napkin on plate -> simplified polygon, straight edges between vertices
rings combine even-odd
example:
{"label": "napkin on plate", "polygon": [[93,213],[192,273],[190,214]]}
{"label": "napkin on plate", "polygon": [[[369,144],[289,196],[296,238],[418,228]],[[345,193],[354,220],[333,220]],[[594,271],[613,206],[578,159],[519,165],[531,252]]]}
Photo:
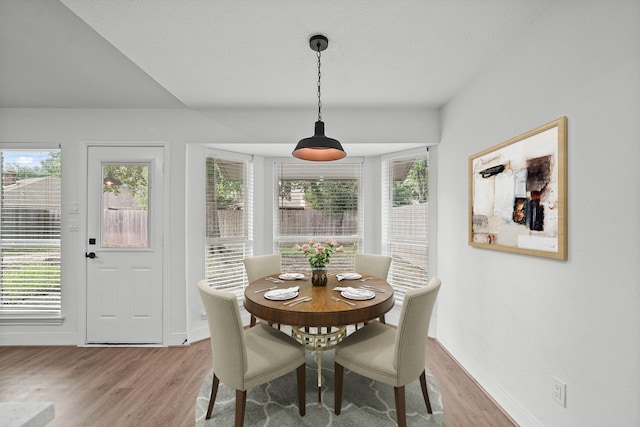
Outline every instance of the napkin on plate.
{"label": "napkin on plate", "polygon": [[356,273],[338,273],[336,276],[338,281],[341,281],[347,279],[347,280],[351,280],[360,279],[362,276],[360,274]]}
{"label": "napkin on plate", "polygon": [[350,294],[355,295],[370,295],[370,291],[371,293],[372,291],[350,287],[334,287],[333,289],[336,291],[341,291],[339,292],[345,291]]}
{"label": "napkin on plate", "polygon": [[298,280],[305,279],[305,278],[304,274],[298,273],[284,273],[280,275],[279,278],[283,280]]}
{"label": "napkin on plate", "polygon": [[298,292],[299,288],[299,286],[295,286],[295,287],[286,288],[282,289],[275,289],[268,292],[270,296],[282,295],[287,294]]}

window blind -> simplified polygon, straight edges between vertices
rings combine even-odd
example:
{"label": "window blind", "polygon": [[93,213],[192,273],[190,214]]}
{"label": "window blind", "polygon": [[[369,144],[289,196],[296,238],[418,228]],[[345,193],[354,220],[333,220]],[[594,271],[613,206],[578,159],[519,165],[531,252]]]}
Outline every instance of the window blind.
{"label": "window blind", "polygon": [[60,150],[37,151],[29,150],[0,150],[0,170],[2,177],[2,183],[0,191],[0,318],[47,317],[61,317],[60,235],[61,191],[60,162]]}
{"label": "window blind", "polygon": [[383,253],[392,256],[393,261],[389,272],[388,281],[394,288],[397,302],[401,302],[406,292],[411,289],[426,285],[428,277],[428,155],[426,148],[409,154],[384,156],[382,164],[382,239]]}
{"label": "window blind", "polygon": [[362,161],[353,162],[333,162],[321,163],[299,162],[275,162],[274,166],[275,176],[276,198],[274,217],[274,237],[275,251],[281,253],[283,269],[290,271],[309,270],[310,266],[305,256],[300,252],[292,249],[295,244],[307,243],[310,238],[321,242],[327,237],[332,237],[345,248],[345,252],[332,255],[329,269],[348,271],[353,269],[354,255],[362,245],[363,216],[360,207],[361,199]]}
{"label": "window blind", "polygon": [[253,255],[253,170],[251,157],[238,154],[213,151],[206,157],[206,237],[205,259],[206,279],[212,287],[234,293],[241,301],[243,297],[243,289],[247,281],[243,261],[245,257]]}

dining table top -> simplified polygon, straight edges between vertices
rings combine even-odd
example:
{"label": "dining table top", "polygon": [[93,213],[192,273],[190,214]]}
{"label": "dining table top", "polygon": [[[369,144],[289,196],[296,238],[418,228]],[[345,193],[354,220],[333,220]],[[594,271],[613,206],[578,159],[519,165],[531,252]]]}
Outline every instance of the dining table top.
{"label": "dining table top", "polygon": [[[279,274],[264,277],[251,282],[244,290],[244,307],[257,318],[273,323],[305,327],[324,327],[341,326],[366,322],[377,318],[383,315],[393,308],[394,302],[394,290],[384,279],[362,274],[363,282],[359,279],[344,279],[339,281],[337,272],[329,272],[327,286],[313,286],[311,282],[311,273],[305,273],[304,278],[293,280],[279,280]],[[292,301],[304,297],[311,297],[309,301],[296,304],[284,304],[289,301],[267,299],[264,295],[268,288],[286,289],[295,286],[299,286],[298,295]],[[349,287],[358,288],[365,286],[376,294],[374,298],[365,300],[356,300],[344,298],[335,287]],[[340,298],[342,302],[333,298]]]}

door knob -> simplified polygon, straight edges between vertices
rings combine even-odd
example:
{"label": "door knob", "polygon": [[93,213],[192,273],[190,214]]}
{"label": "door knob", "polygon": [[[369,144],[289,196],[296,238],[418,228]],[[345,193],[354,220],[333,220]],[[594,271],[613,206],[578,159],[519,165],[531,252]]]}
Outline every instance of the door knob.
{"label": "door knob", "polygon": [[91,258],[92,259],[97,258],[97,255],[93,252],[88,252],[90,253],[85,253],[85,255],[87,258]]}

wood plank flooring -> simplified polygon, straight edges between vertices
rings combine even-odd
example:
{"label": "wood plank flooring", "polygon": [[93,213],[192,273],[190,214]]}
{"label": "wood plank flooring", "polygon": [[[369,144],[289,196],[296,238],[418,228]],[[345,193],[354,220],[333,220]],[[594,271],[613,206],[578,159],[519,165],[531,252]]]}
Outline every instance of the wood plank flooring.
{"label": "wood plank flooring", "polygon": [[[0,347],[0,401],[50,401],[55,403],[55,419],[48,427],[101,426],[117,427],[162,426],[178,427],[194,425],[194,405],[201,383],[212,367],[209,340],[203,340],[187,347],[165,348],[89,348],[67,347]],[[511,427],[516,426],[493,402],[437,342],[430,339],[427,352],[428,356],[427,365],[436,378],[443,395],[445,427]]]}
{"label": "wood plank flooring", "polygon": [[444,421],[444,427],[510,427],[519,426],[510,418],[503,411],[451,356],[441,345],[438,341],[430,338],[427,347],[427,366],[435,377],[443,399]]}

